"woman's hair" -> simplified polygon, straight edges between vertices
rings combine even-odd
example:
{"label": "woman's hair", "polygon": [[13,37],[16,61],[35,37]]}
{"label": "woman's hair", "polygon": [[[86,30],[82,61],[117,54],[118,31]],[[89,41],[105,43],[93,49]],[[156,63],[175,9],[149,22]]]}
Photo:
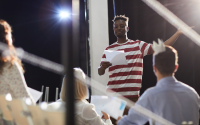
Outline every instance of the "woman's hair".
{"label": "woman's hair", "polygon": [[17,62],[21,67],[22,71],[24,71],[22,66],[21,59],[20,61],[16,55],[16,52],[14,47],[12,43],[12,39],[9,38],[9,34],[10,36],[12,32],[12,29],[10,25],[5,21],[1,19],[0,20],[0,42],[2,42],[8,45],[9,53],[9,55],[3,56],[2,51],[0,51],[0,74],[2,73],[4,65],[6,62],[10,62],[13,66],[14,62]]}
{"label": "woman's hair", "polygon": [[[75,99],[80,99],[82,100],[86,98],[87,94],[87,87],[85,81],[86,83],[86,80],[84,72],[79,68],[74,68],[74,73],[75,79],[74,77],[75,91]],[[63,101],[67,101],[65,100],[66,84],[66,77],[63,78],[62,86],[61,90],[60,97]]]}

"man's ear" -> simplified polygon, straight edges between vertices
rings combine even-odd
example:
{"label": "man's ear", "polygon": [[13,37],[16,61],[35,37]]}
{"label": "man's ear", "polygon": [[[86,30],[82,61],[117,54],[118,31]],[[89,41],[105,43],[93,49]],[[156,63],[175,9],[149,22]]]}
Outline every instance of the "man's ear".
{"label": "man's ear", "polygon": [[179,65],[177,63],[175,66],[174,73],[178,70]]}
{"label": "man's ear", "polygon": [[129,30],[129,27],[127,25],[126,27],[126,32],[130,31]]}

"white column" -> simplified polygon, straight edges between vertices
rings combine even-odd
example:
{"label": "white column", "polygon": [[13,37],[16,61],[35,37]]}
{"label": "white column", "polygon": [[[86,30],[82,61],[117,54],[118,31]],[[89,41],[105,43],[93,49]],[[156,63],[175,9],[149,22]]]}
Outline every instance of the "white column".
{"label": "white column", "polygon": [[[108,83],[108,73],[107,69],[106,72],[104,75],[100,76],[98,74],[98,68],[100,64],[102,55],[103,55],[103,52],[105,49],[109,44],[108,22],[108,5],[107,0],[89,0],[89,23],[90,47],[90,52],[91,70],[91,78],[105,85]],[[100,95],[102,94],[96,91],[97,90],[92,89],[92,94],[95,95]]]}

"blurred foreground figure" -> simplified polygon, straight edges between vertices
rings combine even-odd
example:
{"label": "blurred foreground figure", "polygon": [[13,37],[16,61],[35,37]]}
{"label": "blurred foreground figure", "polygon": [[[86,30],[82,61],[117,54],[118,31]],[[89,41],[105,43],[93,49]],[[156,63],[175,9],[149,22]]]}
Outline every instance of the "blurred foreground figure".
{"label": "blurred foreground figure", "polygon": [[5,94],[3,95],[10,93],[13,98],[18,98],[29,97],[32,99],[28,91],[27,85],[24,78],[23,72],[24,72],[21,61],[17,56],[13,45],[12,36],[12,30],[10,26],[6,21],[2,20],[0,20],[0,42],[4,43],[8,45],[8,50],[4,51],[1,51],[0,49],[0,94]]}
{"label": "blurred foreground figure", "polygon": [[[195,90],[191,87],[179,81],[174,77],[174,73],[177,71],[178,67],[178,58],[177,51],[173,48],[169,46],[159,45],[157,45],[155,50],[154,48],[155,53],[153,57],[153,66],[154,72],[157,78],[157,83],[155,87],[150,88],[147,90],[145,92],[136,103],[136,105],[139,105],[145,108],[166,119],[177,125],[182,125],[180,124],[184,121],[192,121],[194,125],[198,125],[199,121],[199,96]],[[118,125],[133,125],[137,124],[140,125],[145,124],[148,120],[152,124],[151,120],[146,118],[139,114],[135,111],[131,109],[130,108],[128,115],[123,117],[123,118],[118,121]],[[155,122],[156,125],[159,125],[159,123]]]}
{"label": "blurred foreground figure", "polygon": [[[105,122],[103,121],[99,115],[95,110],[95,109],[94,105],[89,103],[86,101],[87,93],[87,87],[85,83],[86,81],[84,72],[79,68],[74,68],[75,82],[74,81],[75,87],[75,106],[76,110],[75,111],[76,125],[112,125],[110,118],[110,116],[104,112],[102,112],[103,116],[105,120]],[[65,77],[63,81],[60,97],[62,98],[58,101],[61,102],[65,102],[65,87],[66,89],[65,81]],[[64,106],[63,107],[64,109]]]}

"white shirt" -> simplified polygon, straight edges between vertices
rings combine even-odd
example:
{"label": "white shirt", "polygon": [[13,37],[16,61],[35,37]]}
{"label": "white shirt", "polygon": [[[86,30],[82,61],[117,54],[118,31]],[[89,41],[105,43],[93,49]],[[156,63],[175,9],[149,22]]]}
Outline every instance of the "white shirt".
{"label": "white shirt", "polygon": [[12,66],[10,63],[6,63],[3,68],[3,71],[1,75],[0,73],[0,94],[6,95],[6,94],[10,93],[13,98],[20,98],[27,97],[31,97],[27,87],[23,73],[18,63],[14,63]]}
{"label": "white shirt", "polygon": [[78,125],[112,125],[111,121],[109,120],[111,119],[107,119],[106,122],[103,121],[99,115],[95,110],[95,106],[93,104],[87,103],[89,102],[82,100],[77,101],[75,102],[76,108],[75,116],[77,124]]}
{"label": "white shirt", "polygon": [[[75,109],[76,107],[75,113],[76,125],[112,125],[112,123],[110,119],[108,119],[104,122],[99,115],[95,110],[95,106],[94,105],[89,103],[85,100],[78,100],[76,101],[75,102]],[[55,107],[51,109],[59,109],[57,110],[61,111],[65,110],[65,106],[59,104],[62,102],[64,104],[65,104],[60,98],[58,101],[50,104],[49,106]],[[60,108],[56,107],[59,105],[60,105]]]}
{"label": "white shirt", "polygon": [[[181,125],[182,121],[192,121],[194,125],[198,125],[199,123],[199,96],[195,90],[191,87],[179,81],[178,81],[173,77],[165,77],[158,81],[155,87],[153,87],[147,90],[136,103],[137,104],[168,120],[177,125]],[[145,124],[148,120],[150,121],[150,124],[152,124],[150,120],[138,114],[137,112],[133,110],[129,110],[129,112],[128,116],[123,117],[118,123],[118,125],[141,125]],[[159,123],[155,122],[155,125],[160,125]]]}

